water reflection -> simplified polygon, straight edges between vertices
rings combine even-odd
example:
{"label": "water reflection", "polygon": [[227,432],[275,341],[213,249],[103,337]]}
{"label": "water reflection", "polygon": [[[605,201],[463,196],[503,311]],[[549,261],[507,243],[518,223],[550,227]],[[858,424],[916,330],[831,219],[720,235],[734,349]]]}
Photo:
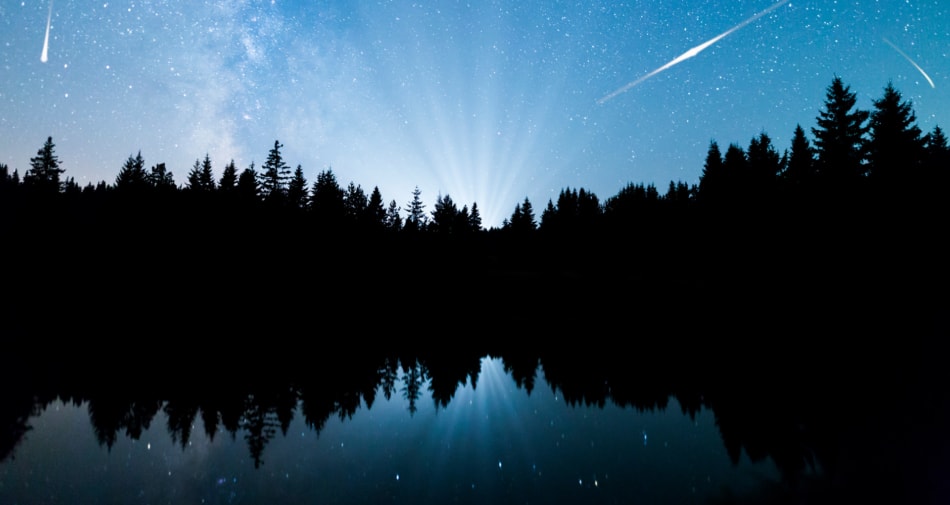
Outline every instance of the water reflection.
{"label": "water reflection", "polygon": [[[792,389],[769,384],[774,396],[749,395],[762,389],[708,388],[654,380],[603,361],[593,365],[549,355],[493,358],[461,354],[451,359],[393,355],[355,362],[334,371],[317,371],[244,382],[188,379],[188,388],[170,383],[141,383],[137,395],[125,395],[87,381],[47,382],[32,389],[6,385],[3,415],[5,458],[0,465],[0,503],[228,503],[293,502],[370,503],[409,500],[428,503],[675,503],[803,501],[803,497],[841,498],[858,491],[848,486],[863,480],[839,471],[843,449],[839,416],[855,407],[826,382],[818,389],[800,382]],[[941,490],[924,490],[929,498]]]}

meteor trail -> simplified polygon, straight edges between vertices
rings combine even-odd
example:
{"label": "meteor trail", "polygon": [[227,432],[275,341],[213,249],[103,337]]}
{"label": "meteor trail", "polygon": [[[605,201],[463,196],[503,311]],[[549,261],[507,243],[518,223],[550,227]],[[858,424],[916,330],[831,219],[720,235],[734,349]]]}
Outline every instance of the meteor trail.
{"label": "meteor trail", "polygon": [[49,39],[51,19],[52,8],[53,4],[52,0],[50,2],[46,29],[44,43],[42,51],[40,60],[45,64],[48,60],[48,55]]}
{"label": "meteor trail", "polygon": [[791,0],[781,0],[768,8],[756,14],[717,36],[699,45],[692,48],[664,65],[649,73],[625,85],[611,93],[599,99],[597,103],[602,104],[638,85],[650,78],[690,58],[694,57],[707,48],[725,37],[785,4]]}
{"label": "meteor trail", "polygon": [[915,62],[907,55],[900,49],[894,44],[886,38],[883,38],[884,41],[894,49],[917,69],[925,78],[931,86],[931,87],[935,89],[935,84],[925,71]]}

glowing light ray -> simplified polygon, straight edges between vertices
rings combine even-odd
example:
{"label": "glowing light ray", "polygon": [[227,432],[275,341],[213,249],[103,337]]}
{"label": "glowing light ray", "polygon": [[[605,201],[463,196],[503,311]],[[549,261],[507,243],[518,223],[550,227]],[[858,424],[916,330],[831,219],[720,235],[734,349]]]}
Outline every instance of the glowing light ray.
{"label": "glowing light ray", "polygon": [[659,68],[619,88],[613,92],[599,99],[597,103],[602,104],[642,83],[652,77],[686,60],[696,56],[701,52],[725,37],[762,17],[789,2],[791,0],[782,0],[745,20],[735,26],[715,37],[705,42],[690,49]]}
{"label": "glowing light ray", "polygon": [[902,56],[918,70],[924,77],[927,80],[931,87],[935,89],[935,84],[929,76],[919,65],[900,49],[894,44],[886,38],[882,38],[884,42],[885,42],[889,45]]}
{"label": "glowing light ray", "polygon": [[47,24],[45,34],[45,38],[40,60],[44,63],[48,62],[48,56],[49,40],[51,20],[51,16],[53,4],[52,0],[50,2],[48,16]]}

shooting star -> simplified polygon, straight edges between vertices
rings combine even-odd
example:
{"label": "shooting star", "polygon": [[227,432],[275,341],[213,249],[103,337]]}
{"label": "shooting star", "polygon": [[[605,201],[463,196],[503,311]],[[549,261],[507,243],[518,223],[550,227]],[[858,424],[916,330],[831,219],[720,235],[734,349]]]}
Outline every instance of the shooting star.
{"label": "shooting star", "polygon": [[931,87],[935,89],[935,84],[926,72],[915,62],[906,54],[894,44],[886,38],[883,38],[883,40],[915,67],[924,77],[927,80]]}
{"label": "shooting star", "polygon": [[45,64],[48,60],[48,56],[49,40],[51,20],[51,16],[53,4],[52,0],[50,2],[46,29],[44,43],[40,59]]}
{"label": "shooting star", "polygon": [[719,35],[699,45],[692,48],[664,65],[649,73],[623,86],[611,93],[597,100],[598,104],[603,104],[615,97],[642,83],[652,77],[686,60],[696,56],[701,52],[725,37],[762,17],[789,2],[791,0],[781,0],[775,4],[745,20]]}

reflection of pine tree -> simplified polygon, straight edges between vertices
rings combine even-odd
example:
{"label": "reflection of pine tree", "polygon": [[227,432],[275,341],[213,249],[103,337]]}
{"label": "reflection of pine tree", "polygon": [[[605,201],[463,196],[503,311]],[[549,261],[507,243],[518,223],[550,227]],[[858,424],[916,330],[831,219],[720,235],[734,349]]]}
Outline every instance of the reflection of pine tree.
{"label": "reflection of pine tree", "polygon": [[246,432],[245,437],[256,469],[263,464],[262,456],[264,448],[275,437],[279,423],[276,414],[260,402],[253,395],[249,395],[241,425]]}
{"label": "reflection of pine tree", "polygon": [[401,389],[403,396],[409,403],[408,409],[411,415],[417,411],[417,402],[421,395],[423,389],[422,387],[427,378],[427,371],[419,362],[414,362],[411,367],[403,363],[403,388]]}
{"label": "reflection of pine tree", "polygon": [[197,416],[198,406],[186,401],[169,401],[165,406],[165,411],[167,418],[168,430],[171,436],[173,443],[179,443],[183,449],[187,446],[190,439],[190,435],[193,423]]}
{"label": "reflection of pine tree", "polygon": [[397,361],[388,357],[379,371],[380,379],[380,386],[386,399],[390,400],[395,390],[395,383],[398,377],[399,369]]}

